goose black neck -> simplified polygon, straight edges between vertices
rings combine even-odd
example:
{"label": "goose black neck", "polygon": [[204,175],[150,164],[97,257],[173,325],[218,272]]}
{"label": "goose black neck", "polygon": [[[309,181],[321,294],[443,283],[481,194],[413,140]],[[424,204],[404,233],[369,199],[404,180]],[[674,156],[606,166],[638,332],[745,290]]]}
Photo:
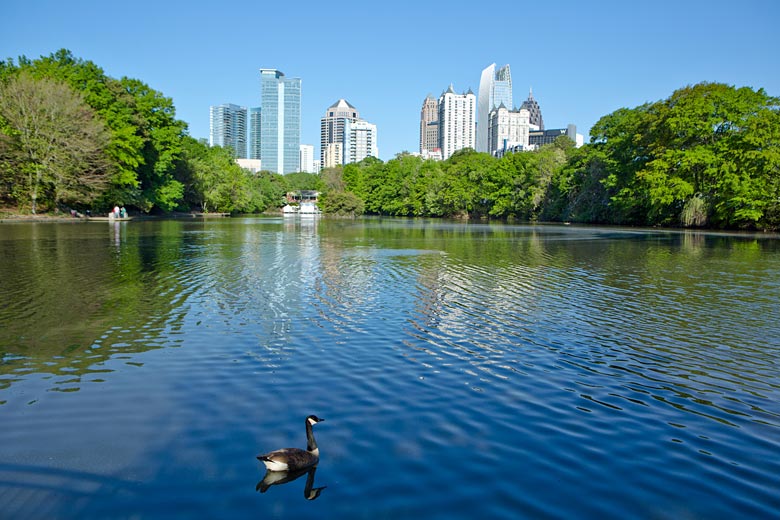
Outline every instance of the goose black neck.
{"label": "goose black neck", "polygon": [[308,419],[306,421],[307,447],[307,451],[312,451],[317,449],[317,444],[313,434],[312,425]]}

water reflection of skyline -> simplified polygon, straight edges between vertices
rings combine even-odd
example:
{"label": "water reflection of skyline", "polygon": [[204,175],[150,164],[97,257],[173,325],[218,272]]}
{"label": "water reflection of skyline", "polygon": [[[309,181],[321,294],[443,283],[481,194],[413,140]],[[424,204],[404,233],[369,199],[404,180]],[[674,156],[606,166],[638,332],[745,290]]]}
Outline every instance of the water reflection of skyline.
{"label": "water reflection of skyline", "polygon": [[[2,468],[10,480],[0,485],[0,500],[24,517],[42,503],[57,517],[74,510],[96,518],[119,509],[153,516],[164,503],[189,504],[190,510],[215,517],[228,512],[265,513],[282,506],[295,517],[307,514],[299,494],[303,481],[259,495],[253,488],[262,474],[250,461],[260,438],[275,444],[299,433],[279,418],[320,409],[338,420],[322,441],[324,459],[318,476],[338,485],[321,500],[339,514],[396,504],[449,513],[490,497],[497,517],[519,510],[564,517],[573,512],[557,502],[558,490],[574,498],[584,491],[609,505],[587,512],[617,516],[639,500],[689,504],[690,493],[727,500],[721,510],[742,511],[745,500],[757,504],[751,512],[769,512],[779,423],[777,290],[780,280],[777,247],[761,241],[653,232],[646,234],[486,225],[322,220],[310,227],[266,217],[207,221],[127,223],[118,248],[109,226],[37,230],[37,252],[21,252],[0,229],[0,257],[29,259],[17,269],[27,283],[0,278],[3,295],[12,295],[16,306],[0,308],[0,337],[17,351],[2,352],[0,406],[4,418]],[[454,474],[476,484],[449,509],[450,497],[418,492],[450,482]],[[459,455],[470,448],[487,455],[479,469]],[[54,296],[63,289],[97,296],[64,302]],[[54,291],[34,279],[43,274],[58,284]],[[49,470],[67,469],[52,487]],[[44,334],[21,337],[39,323]],[[614,502],[614,488],[628,494]],[[72,510],[75,497],[85,509]],[[516,473],[518,459],[528,471]]]}
{"label": "water reflection of skyline", "polygon": [[[659,379],[694,397],[713,388],[713,379],[737,386],[738,403],[749,402],[748,395],[777,392],[758,383],[764,370],[759,346],[742,350],[749,365],[721,363],[717,355],[707,355],[712,344],[740,345],[739,329],[709,312],[712,302],[734,300],[728,313],[769,331],[778,326],[760,319],[778,310],[771,298],[756,302],[753,289],[767,283],[767,267],[752,261],[741,282],[730,288],[691,275],[694,262],[730,263],[729,257],[762,259],[760,250],[747,241],[715,258],[701,234],[661,235],[655,240],[626,241],[623,235],[553,229],[544,233],[532,228],[389,226],[280,219],[255,221],[167,223],[107,228],[110,248],[105,247],[106,228],[35,227],[31,248],[13,250],[24,241],[11,242],[4,250],[18,259],[20,277],[3,276],[5,295],[22,304],[4,309],[2,383],[4,388],[34,373],[51,374],[49,390],[74,391],[87,382],[102,382],[118,363],[133,364],[135,353],[185,344],[188,333],[254,335],[257,346],[250,354],[270,367],[289,357],[301,334],[367,334],[382,321],[394,321],[408,359],[429,369],[443,366],[453,357],[471,366],[476,376],[492,382],[540,368],[569,371],[583,383],[582,399],[606,406],[668,399],[655,393],[658,381],[629,378],[635,365],[658,364]],[[681,406],[719,418],[727,407],[721,400],[692,399]],[[689,331],[688,337],[659,334],[667,324]],[[676,365],[691,367],[683,380],[672,374]],[[624,327],[628,315],[634,326]],[[605,384],[605,376],[619,385]]]}

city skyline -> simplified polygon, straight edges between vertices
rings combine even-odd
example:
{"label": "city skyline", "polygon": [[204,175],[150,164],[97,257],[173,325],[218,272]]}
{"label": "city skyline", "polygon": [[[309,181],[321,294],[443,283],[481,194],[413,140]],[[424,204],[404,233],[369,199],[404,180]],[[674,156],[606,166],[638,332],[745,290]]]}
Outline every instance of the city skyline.
{"label": "city skyline", "polygon": [[[780,96],[780,70],[774,66],[780,38],[774,24],[780,17],[780,3],[768,0],[747,0],[735,8],[731,2],[695,0],[683,3],[666,0],[637,5],[611,0],[588,6],[568,0],[531,6],[523,12],[535,21],[530,27],[508,17],[498,29],[494,10],[455,0],[447,9],[437,11],[437,27],[462,40],[462,45],[445,45],[432,54],[422,55],[432,35],[428,19],[420,14],[438,4],[400,0],[392,5],[370,5],[349,1],[339,4],[340,23],[356,29],[368,29],[366,45],[357,45],[353,31],[329,33],[329,47],[344,49],[347,66],[337,66],[319,54],[322,21],[332,16],[332,6],[304,0],[293,9],[280,4],[259,5],[252,2],[232,2],[230,10],[240,9],[247,20],[262,20],[262,30],[236,30],[235,25],[215,26],[213,4],[138,1],[131,11],[109,3],[86,0],[65,4],[43,0],[4,2],[0,19],[0,59],[47,56],[64,47],[79,58],[92,61],[110,76],[139,79],[174,102],[177,118],[187,123],[192,137],[209,138],[209,106],[227,103],[250,107],[259,106],[257,68],[274,67],[303,80],[301,143],[319,144],[321,111],[335,100],[343,97],[363,111],[381,132],[380,158],[387,161],[400,151],[418,152],[420,105],[428,92],[438,97],[444,86],[454,83],[460,91],[479,89],[480,72],[491,63],[510,63],[517,105],[530,88],[544,111],[544,127],[563,128],[572,122],[587,136],[596,120],[623,107],[630,108],[669,97],[676,89],[705,81],[764,89],[771,95]],[[728,37],[712,37],[726,27]],[[522,28],[534,29],[523,35]]]}

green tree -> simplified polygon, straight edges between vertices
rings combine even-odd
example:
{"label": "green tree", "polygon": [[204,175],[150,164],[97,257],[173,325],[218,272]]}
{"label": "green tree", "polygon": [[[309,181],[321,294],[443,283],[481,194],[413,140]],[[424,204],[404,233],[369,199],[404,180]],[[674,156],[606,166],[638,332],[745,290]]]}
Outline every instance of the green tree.
{"label": "green tree", "polygon": [[15,187],[12,194],[19,203],[28,202],[32,213],[37,213],[40,206],[54,206],[58,204],[81,206],[89,203],[105,189],[110,166],[105,153],[109,138],[106,128],[85,103],[81,96],[63,82],[46,78],[37,79],[24,71],[0,83],[0,164]]}
{"label": "green tree", "polygon": [[190,203],[197,204],[204,213],[244,211],[251,206],[251,196],[247,173],[234,161],[232,150],[221,147],[209,147],[188,137],[182,148],[182,165],[179,170],[178,180],[174,180],[184,188],[186,182],[187,199]]}
{"label": "green tree", "polygon": [[306,172],[297,172],[284,175],[289,190],[292,191],[308,190],[315,191],[321,191],[324,186],[322,181],[320,175]]}
{"label": "green tree", "polygon": [[282,207],[285,195],[289,190],[285,175],[275,173],[267,171],[262,171],[257,174],[249,176],[248,180],[251,192],[251,203],[252,207],[247,209],[247,211],[258,212],[262,212],[272,208],[277,208]]}
{"label": "green tree", "polygon": [[622,109],[601,119],[592,130],[596,145],[603,149],[607,174],[603,181],[606,189],[613,193],[610,208],[618,222],[655,225],[676,225],[682,221],[697,224],[708,221],[719,227],[774,226],[778,197],[778,134],[780,126],[778,119],[778,98],[768,96],[762,89],[738,88],[716,83],[702,83],[677,90],[668,99],[630,109]]}
{"label": "green tree", "polygon": [[101,68],[92,62],[75,58],[70,51],[63,49],[34,61],[21,56],[18,66],[11,61],[3,62],[1,69],[4,76],[26,71],[37,78],[49,78],[63,81],[82,96],[85,101],[110,130],[110,141],[105,151],[112,165],[109,191],[102,197],[103,205],[111,205],[117,201],[135,206],[144,211],[157,207],[166,210],[179,204],[184,190],[175,179],[178,157],[181,152],[182,139],[186,132],[186,124],[175,119],[175,110],[172,101],[139,80],[124,78],[118,80],[108,77]]}
{"label": "green tree", "polygon": [[135,114],[132,109],[131,95],[123,89],[119,82],[106,76],[102,69],[92,62],[75,58],[70,51],[62,49],[50,55],[36,60],[30,60],[24,57],[20,57],[18,68],[9,61],[8,66],[10,73],[26,71],[35,77],[56,79],[65,82],[82,95],[86,103],[92,107],[110,130],[111,138],[106,150],[107,155],[112,164],[111,185],[106,196],[106,206],[117,200],[128,199],[127,190],[138,188],[137,169],[145,162],[142,152],[144,144],[143,139],[135,123]]}
{"label": "green tree", "polygon": [[319,204],[324,213],[346,216],[358,216],[364,213],[364,204],[362,200],[357,197],[353,192],[334,191],[325,195],[320,199]]}

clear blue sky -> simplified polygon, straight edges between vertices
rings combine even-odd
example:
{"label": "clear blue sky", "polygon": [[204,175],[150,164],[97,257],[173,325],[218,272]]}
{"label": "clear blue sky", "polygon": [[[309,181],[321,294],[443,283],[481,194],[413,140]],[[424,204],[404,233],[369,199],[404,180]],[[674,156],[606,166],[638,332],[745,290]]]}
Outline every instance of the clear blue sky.
{"label": "clear blue sky", "polygon": [[765,89],[771,95],[780,96],[780,0],[644,0],[496,2],[369,0],[335,2],[250,0],[213,2],[167,0],[120,2],[89,0],[3,0],[0,4],[0,58],[38,57],[66,47],[77,57],[93,61],[113,77],[135,77],[174,100],[178,118],[187,122],[192,137],[208,137],[209,105],[233,103],[249,107],[259,105],[259,68],[276,68],[302,80],[302,142],[319,146],[319,121],[328,106],[342,97],[358,108],[363,118],[377,125],[381,159],[388,160],[403,150],[418,151],[420,107],[427,94],[439,95],[451,82],[459,93],[471,88],[477,93],[481,70],[492,63],[511,65],[515,105],[522,103],[531,86],[549,129],[574,123],[587,138],[590,127],[601,117],[617,109],[666,98],[678,87],[705,81]]}

